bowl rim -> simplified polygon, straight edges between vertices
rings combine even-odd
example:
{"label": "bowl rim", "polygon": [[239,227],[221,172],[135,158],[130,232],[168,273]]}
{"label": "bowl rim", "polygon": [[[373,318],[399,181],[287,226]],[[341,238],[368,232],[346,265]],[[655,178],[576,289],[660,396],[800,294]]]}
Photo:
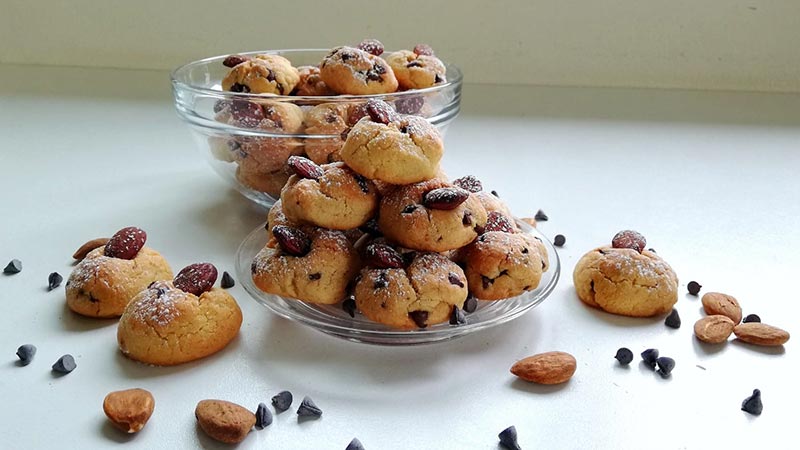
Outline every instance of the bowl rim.
{"label": "bowl rim", "polygon": [[397,99],[433,93],[452,87],[458,88],[463,82],[463,74],[458,67],[450,63],[443,61],[447,70],[447,81],[442,84],[426,88],[380,94],[358,95],[347,94],[320,96],[300,96],[235,92],[225,91],[198,86],[181,80],[180,74],[193,68],[218,62],[233,54],[242,55],[273,54],[280,55],[305,52],[329,52],[332,48],[300,48],[296,49],[278,49],[232,53],[208,57],[190,62],[173,69],[170,73],[171,84],[177,89],[207,96],[223,99],[237,98],[244,99],[261,99],[268,98],[276,101],[301,102],[344,102],[375,98],[379,99],[387,97],[392,97]]}

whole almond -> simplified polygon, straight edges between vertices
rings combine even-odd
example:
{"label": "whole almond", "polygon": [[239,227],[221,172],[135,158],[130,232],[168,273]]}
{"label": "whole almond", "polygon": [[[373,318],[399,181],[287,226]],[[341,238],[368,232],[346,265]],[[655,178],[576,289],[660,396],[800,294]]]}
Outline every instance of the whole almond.
{"label": "whole almond", "polygon": [[646,246],[646,238],[640,233],[633,230],[624,230],[617,233],[612,240],[612,248],[624,248],[633,249],[640,253],[643,251]]}
{"label": "whole almond", "polygon": [[293,256],[305,256],[311,249],[311,240],[306,233],[299,229],[283,225],[275,225],[272,230],[273,236],[278,243],[281,249],[286,253]]}
{"label": "whole almond", "polygon": [[105,256],[128,260],[132,260],[138,255],[139,251],[143,248],[147,238],[146,232],[136,227],[127,227],[120,230],[113,235],[106,244],[104,252]]}
{"label": "whole almond", "polygon": [[199,296],[205,292],[211,290],[217,278],[218,274],[216,267],[209,263],[196,263],[188,266],[181,270],[174,278],[173,283],[175,287],[185,292]]}
{"label": "whole almond", "polygon": [[733,297],[726,294],[715,292],[708,292],[702,296],[701,300],[705,312],[710,315],[723,315],[729,318],[736,324],[740,323],[742,318],[742,310],[737,300]]}
{"label": "whole almond", "polygon": [[470,194],[469,192],[461,188],[453,186],[434,189],[426,193],[423,197],[422,203],[428,208],[440,210],[451,210],[456,208],[467,200]]}
{"label": "whole almond", "polygon": [[774,326],[756,322],[749,323],[743,323],[736,326],[733,331],[737,338],[742,341],[752,344],[764,346],[778,346],[787,342],[791,335],[786,331]]}
{"label": "whole almond", "polygon": [[725,342],[732,333],[734,329],[735,324],[729,317],[722,315],[710,315],[697,321],[694,326],[694,332],[697,338],[704,342],[714,344]]}
{"label": "whole almond", "polygon": [[391,268],[402,268],[404,265],[404,261],[400,253],[388,245],[379,243],[374,243],[367,246],[365,251],[367,264],[373,267],[382,269]]}
{"label": "whole almond", "polygon": [[311,160],[307,158],[299,156],[290,156],[288,159],[287,164],[292,171],[300,178],[317,180],[324,175],[324,170],[318,165]]}
{"label": "whole almond", "polygon": [[100,247],[106,245],[110,238],[95,238],[85,243],[79,248],[75,251],[72,257],[77,260],[82,260],[93,250]]}
{"label": "whole almond", "polygon": [[256,417],[251,411],[237,404],[221,400],[202,400],[197,404],[195,415],[201,429],[210,437],[223,443],[235,444],[244,440],[256,422]]}
{"label": "whole almond", "polygon": [[155,403],[152,394],[146,390],[138,388],[112,392],[105,397],[103,404],[103,409],[110,422],[121,430],[127,433],[135,433],[141,430],[148,421],[154,411]]}
{"label": "whole almond", "polygon": [[493,211],[488,214],[486,224],[484,228],[485,232],[495,231],[500,232],[510,233],[514,233],[514,228],[509,219],[501,213],[496,211]]}
{"label": "whole almond", "polygon": [[568,353],[556,351],[539,354],[525,358],[515,363],[510,369],[511,373],[524,380],[540,384],[558,384],[566,382],[572,377],[576,370],[576,361],[574,357]]}

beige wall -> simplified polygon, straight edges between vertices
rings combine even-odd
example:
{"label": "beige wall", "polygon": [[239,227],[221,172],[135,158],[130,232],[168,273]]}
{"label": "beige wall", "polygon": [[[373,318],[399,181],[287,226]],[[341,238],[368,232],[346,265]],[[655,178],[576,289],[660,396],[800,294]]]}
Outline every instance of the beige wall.
{"label": "beige wall", "polygon": [[490,0],[369,2],[305,0],[282,2],[261,1],[77,0],[64,1],[0,0],[0,62],[166,69],[199,57],[239,51],[295,47],[326,47],[341,43],[354,43],[367,36],[380,38],[388,48],[410,47],[419,42],[428,42],[445,58],[463,67],[469,82],[524,84],[667,87],[800,92],[800,0],[525,0],[494,1]]}

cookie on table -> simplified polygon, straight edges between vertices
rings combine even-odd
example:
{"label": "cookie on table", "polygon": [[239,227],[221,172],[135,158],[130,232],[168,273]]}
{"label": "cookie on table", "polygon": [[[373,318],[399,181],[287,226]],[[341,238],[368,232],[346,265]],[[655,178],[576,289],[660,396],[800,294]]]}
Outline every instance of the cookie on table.
{"label": "cookie on table", "polygon": [[637,242],[622,242],[617,245],[599,247],[588,252],[577,262],[573,274],[573,282],[579,298],[588,305],[615,314],[636,317],[649,317],[669,312],[678,299],[678,279],[671,266],[655,253],[644,249],[645,242],[643,238]]}
{"label": "cookie on table", "polygon": [[322,79],[329,88],[339,94],[364,95],[384,94],[397,91],[398,81],[386,61],[379,57],[353,47],[342,46],[334,48],[320,63],[320,74]]}
{"label": "cookie on table", "polygon": [[289,165],[296,173],[291,176],[281,192],[282,209],[287,218],[296,222],[306,222],[320,227],[339,230],[347,230],[361,226],[376,213],[378,205],[378,192],[373,183],[361,175],[354,172],[343,163],[333,163],[320,166],[303,157],[294,156],[289,159]]}
{"label": "cookie on table", "polygon": [[339,152],[344,143],[341,134],[349,128],[347,120],[352,105],[340,103],[325,103],[314,106],[305,113],[305,135],[330,135],[330,138],[307,138],[305,142],[305,151],[309,159],[318,164],[324,164],[342,160]]}
{"label": "cookie on table", "polygon": [[299,78],[299,80],[292,94],[298,96],[327,96],[336,95],[336,93],[327,86],[321,77],[319,67],[315,66],[302,66],[297,67]]}
{"label": "cookie on table", "polygon": [[226,91],[265,94],[288,95],[294,90],[300,79],[299,73],[289,60],[279,55],[261,54],[254,57],[238,55],[243,60],[232,68],[222,81],[222,89]]}
{"label": "cookie on table", "polygon": [[382,101],[370,100],[367,104],[368,115],[358,121],[348,133],[345,143],[340,152],[342,160],[354,170],[370,179],[375,179],[391,184],[403,185],[431,179],[437,175],[443,151],[443,142],[437,129],[423,118],[415,116],[397,114],[391,106]]}
{"label": "cookie on table", "polygon": [[240,166],[236,169],[236,180],[246,187],[269,195],[274,198],[279,198],[282,188],[292,174],[292,172],[285,163],[280,169],[268,172],[262,172],[258,170],[246,170]]}
{"label": "cookie on table", "polygon": [[483,229],[487,220],[487,214],[480,202],[467,191],[452,185],[444,180],[434,179],[422,182],[398,187],[381,199],[378,217],[379,227],[386,237],[405,247],[421,251],[442,252],[462,247],[473,241]]}
{"label": "cookie on table", "polygon": [[69,308],[73,311],[84,316],[100,318],[110,318],[120,316],[131,299],[153,281],[172,278],[172,272],[167,262],[157,251],[145,246],[146,232],[134,227],[128,227],[117,232],[106,244],[91,251],[78,264],[71,273],[66,285],[66,301]]}
{"label": "cookie on table", "polygon": [[386,61],[392,69],[398,81],[399,87],[404,90],[411,89],[422,89],[446,82],[446,66],[434,55],[432,50],[427,46],[421,45],[414,48],[414,51],[404,50],[396,51],[386,56]]}
{"label": "cookie on table", "polygon": [[395,328],[406,329],[424,328],[431,325],[447,321],[452,313],[454,307],[462,308],[467,295],[466,279],[462,270],[459,266],[442,255],[435,253],[412,253],[410,262],[407,266],[402,256],[389,245],[378,243],[372,243],[366,249],[368,265],[362,271],[354,289],[355,305],[369,319]]}
{"label": "cookie on table", "polygon": [[236,162],[244,172],[265,174],[282,169],[290,156],[303,153],[302,140],[292,137],[282,137],[281,135],[299,134],[303,129],[303,110],[298,106],[290,103],[260,100],[261,101],[234,100],[229,104],[230,116],[229,123],[235,126],[252,129],[254,131],[274,134],[275,136],[256,137],[248,136],[238,136],[232,150]]}
{"label": "cookie on table", "polygon": [[166,366],[179,364],[203,358],[222,350],[236,337],[242,323],[242,313],[235,299],[224,289],[213,287],[217,272],[213,265],[205,263],[188,266],[172,280],[155,281],[136,296],[126,308],[120,320],[117,332],[118,345],[122,353],[131,359],[148,364]]}
{"label": "cookie on table", "polygon": [[258,288],[265,292],[290,297],[311,303],[330,304],[338,303],[344,299],[348,284],[358,272],[360,265],[360,259],[352,244],[341,231],[330,230],[309,226],[297,228],[278,225],[271,228],[276,245],[272,246],[268,245],[257,254],[251,266],[251,270],[254,282]]}

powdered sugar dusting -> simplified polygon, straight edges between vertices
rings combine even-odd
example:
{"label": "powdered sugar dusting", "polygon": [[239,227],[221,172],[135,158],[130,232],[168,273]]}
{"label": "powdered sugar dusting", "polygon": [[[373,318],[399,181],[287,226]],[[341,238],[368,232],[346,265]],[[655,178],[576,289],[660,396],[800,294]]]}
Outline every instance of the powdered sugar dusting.
{"label": "powdered sugar dusting", "polygon": [[154,326],[165,326],[181,315],[177,307],[177,302],[186,296],[186,294],[172,286],[171,283],[164,281],[153,282],[150,287],[138,296],[132,308],[132,314],[135,320]]}

